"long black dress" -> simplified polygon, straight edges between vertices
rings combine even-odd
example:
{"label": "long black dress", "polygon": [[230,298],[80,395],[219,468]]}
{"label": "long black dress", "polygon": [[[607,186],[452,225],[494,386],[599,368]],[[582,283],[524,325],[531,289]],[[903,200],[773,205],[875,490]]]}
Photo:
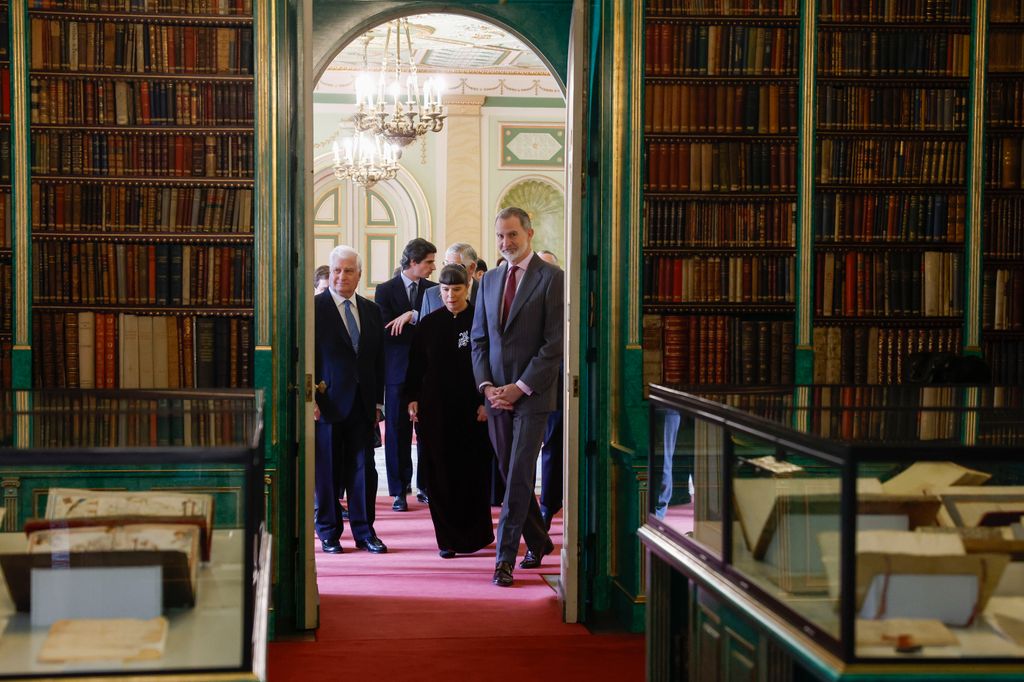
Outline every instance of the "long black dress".
{"label": "long black dress", "polygon": [[475,552],[491,544],[494,538],[490,507],[490,466],[492,455],[486,424],[476,420],[477,408],[483,404],[483,398],[476,388],[472,368],[470,334],[474,309],[468,305],[461,313],[453,314],[443,307],[420,320],[413,340],[405,386],[407,401],[418,401],[418,457],[427,463],[430,510],[439,549],[465,553]]}

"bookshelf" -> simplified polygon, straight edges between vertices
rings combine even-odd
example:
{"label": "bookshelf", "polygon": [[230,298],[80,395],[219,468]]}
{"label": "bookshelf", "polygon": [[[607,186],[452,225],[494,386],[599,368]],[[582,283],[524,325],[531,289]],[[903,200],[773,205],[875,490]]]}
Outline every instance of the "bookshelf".
{"label": "bookshelf", "polygon": [[135,2],[42,0],[28,3],[30,96],[33,385],[44,388],[184,388],[249,387],[253,386],[254,318],[254,65],[252,4],[247,0],[213,3],[170,0]]}
{"label": "bookshelf", "polygon": [[990,0],[988,7],[988,57],[985,78],[985,150],[982,255],[982,351],[992,366],[994,382],[1007,385],[1021,385],[1024,381],[1024,170],[1021,165],[1024,142],[1024,4],[1018,0]]}
{"label": "bookshelf", "polygon": [[962,347],[963,289],[966,209],[967,125],[971,28],[968,5],[954,1],[853,3],[818,0],[814,114],[813,305],[814,382],[818,383],[901,384],[906,356],[913,351],[960,351]]}
{"label": "bookshelf", "polygon": [[794,376],[795,234],[796,223],[799,38],[798,6],[795,1],[746,3],[742,9],[725,0],[694,2],[650,0],[645,7],[644,142],[645,162],[643,256],[643,313],[644,381],[677,384],[792,384]]}
{"label": "bookshelf", "polygon": [[12,228],[10,206],[11,201],[10,152],[11,99],[10,94],[10,39],[8,2],[2,2],[0,6],[0,390],[11,387],[11,375],[13,316],[13,273]]}

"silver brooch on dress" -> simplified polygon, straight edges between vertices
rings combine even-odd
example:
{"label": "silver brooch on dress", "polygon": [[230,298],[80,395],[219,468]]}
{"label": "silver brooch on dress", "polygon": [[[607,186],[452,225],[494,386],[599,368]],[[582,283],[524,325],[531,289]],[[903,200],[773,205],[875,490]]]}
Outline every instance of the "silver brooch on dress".
{"label": "silver brooch on dress", "polygon": [[459,333],[458,342],[458,349],[469,345],[470,341],[469,336],[469,331],[463,331]]}

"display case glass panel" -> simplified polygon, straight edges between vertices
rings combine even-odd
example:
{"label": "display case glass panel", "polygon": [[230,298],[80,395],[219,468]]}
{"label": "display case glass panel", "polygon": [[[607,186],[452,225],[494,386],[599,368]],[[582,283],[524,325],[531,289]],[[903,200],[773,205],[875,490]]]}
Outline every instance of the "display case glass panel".
{"label": "display case glass panel", "polygon": [[[812,386],[785,391],[739,390],[729,393],[693,393],[652,385],[652,480],[665,480],[667,452],[674,452],[672,496],[652,495],[649,522],[772,612],[784,615],[799,631],[847,661],[928,661],[958,659],[997,664],[1024,660],[1024,438],[1024,390],[1015,387],[905,386]],[[697,533],[704,505],[714,507],[722,544],[715,546]]]}
{"label": "display case glass panel", "polygon": [[9,392],[0,403],[0,476],[3,482],[3,504],[0,515],[0,678],[111,673],[141,675],[149,673],[236,673],[251,680],[254,667],[262,667],[253,645],[265,637],[265,618],[259,614],[254,586],[267,545],[260,526],[263,515],[262,407],[260,395],[251,391],[122,391]]}

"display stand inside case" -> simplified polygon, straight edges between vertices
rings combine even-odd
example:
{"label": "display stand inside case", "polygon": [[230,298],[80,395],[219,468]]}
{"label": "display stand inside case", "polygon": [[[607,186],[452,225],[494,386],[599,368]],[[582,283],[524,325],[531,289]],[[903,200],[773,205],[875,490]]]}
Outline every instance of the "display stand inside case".
{"label": "display stand inside case", "polygon": [[[687,646],[691,670],[713,671],[716,650],[727,667],[736,657],[721,648],[743,624],[744,660],[785,659],[829,680],[855,671],[978,679],[1012,670],[1024,675],[1024,414],[1024,389],[981,387],[867,387],[819,386],[780,390],[758,389],[698,393],[651,385],[650,515],[640,533],[651,563],[649,637],[662,642],[685,631],[698,638]],[[676,571],[690,588],[683,594],[669,576]],[[716,628],[722,638],[703,641]]]}
{"label": "display stand inside case", "polygon": [[[270,539],[263,530],[262,401],[253,391],[80,391],[72,392],[16,392],[0,403],[13,406],[0,422],[13,425],[0,452],[0,476],[17,495],[6,495],[0,535],[0,679],[128,674],[137,680],[187,676],[224,680],[264,680],[267,601]],[[37,619],[33,580],[45,577],[73,591],[84,585],[111,588],[111,577],[136,567],[158,567],[157,581],[144,582],[146,569],[138,571],[140,594],[157,589],[151,617],[138,617],[131,608],[109,608],[104,604],[125,598],[115,590],[82,603],[54,620]]]}

